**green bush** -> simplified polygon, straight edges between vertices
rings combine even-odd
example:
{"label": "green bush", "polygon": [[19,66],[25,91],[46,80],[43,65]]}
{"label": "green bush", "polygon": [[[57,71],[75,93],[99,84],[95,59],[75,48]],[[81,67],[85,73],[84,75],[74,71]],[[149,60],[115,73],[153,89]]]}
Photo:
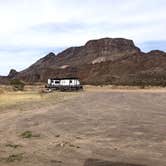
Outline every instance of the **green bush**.
{"label": "green bush", "polygon": [[13,90],[18,91],[23,91],[24,89],[25,83],[22,81],[18,79],[15,79],[11,80],[10,84],[12,85],[13,89]]}
{"label": "green bush", "polygon": [[20,136],[23,138],[29,138],[36,137],[40,137],[40,134],[33,134],[32,131],[27,131],[23,132]]}

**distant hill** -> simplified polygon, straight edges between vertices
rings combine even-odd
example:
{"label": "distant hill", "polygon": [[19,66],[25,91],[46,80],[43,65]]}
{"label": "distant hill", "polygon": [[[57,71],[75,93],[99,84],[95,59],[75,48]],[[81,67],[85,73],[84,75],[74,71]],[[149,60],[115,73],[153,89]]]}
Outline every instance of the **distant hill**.
{"label": "distant hill", "polygon": [[76,47],[72,47],[65,50],[57,55],[50,53],[32,65],[28,68],[20,72],[17,72],[14,70],[11,71],[8,77],[1,77],[0,80],[1,83],[6,82],[3,80],[9,80],[14,78],[18,78],[23,80],[29,83],[40,82],[46,82],[49,77],[79,77],[83,83],[90,84],[101,84],[136,85],[159,85],[166,86],[166,53],[158,50],[154,50],[148,53],[141,52],[139,48],[135,46],[134,42],[131,40],[120,38],[103,38],[98,40],[91,40],[87,42],[84,46]]}

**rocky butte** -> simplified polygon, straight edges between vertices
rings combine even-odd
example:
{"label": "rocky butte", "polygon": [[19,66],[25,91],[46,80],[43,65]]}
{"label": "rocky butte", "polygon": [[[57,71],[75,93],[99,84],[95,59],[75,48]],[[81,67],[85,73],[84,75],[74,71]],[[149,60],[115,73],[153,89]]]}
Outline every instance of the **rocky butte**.
{"label": "rocky butte", "polygon": [[98,40],[91,40],[87,42],[84,46],[76,47],[72,47],[65,50],[57,55],[50,53],[30,66],[30,67],[20,72],[17,72],[14,70],[11,71],[8,77],[1,77],[0,82],[3,83],[7,80],[18,78],[23,80],[28,83],[41,82],[46,82],[49,77],[79,77],[83,83],[88,84],[105,84],[128,85],[155,85],[166,86],[166,53],[162,51],[156,50],[151,51],[147,53],[142,52],[139,48],[135,46],[134,42],[131,40],[120,38],[103,38]]}

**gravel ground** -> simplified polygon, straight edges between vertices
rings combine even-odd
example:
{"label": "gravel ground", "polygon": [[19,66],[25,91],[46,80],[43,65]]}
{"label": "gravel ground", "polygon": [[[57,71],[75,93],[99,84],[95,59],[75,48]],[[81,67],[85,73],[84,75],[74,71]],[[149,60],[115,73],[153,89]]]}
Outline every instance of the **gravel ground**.
{"label": "gravel ground", "polygon": [[32,107],[31,101],[28,107],[26,102],[26,111],[18,109],[11,108],[0,113],[0,166],[86,166],[166,166],[166,92],[161,91],[125,90],[107,90],[102,90],[81,92],[77,95],[61,101],[62,102],[48,104],[49,106],[44,105],[42,108]]}

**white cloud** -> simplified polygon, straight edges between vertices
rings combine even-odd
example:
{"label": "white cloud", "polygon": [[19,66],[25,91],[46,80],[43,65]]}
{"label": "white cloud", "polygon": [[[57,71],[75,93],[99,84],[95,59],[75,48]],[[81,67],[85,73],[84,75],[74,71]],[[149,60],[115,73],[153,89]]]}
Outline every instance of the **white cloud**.
{"label": "white cloud", "polygon": [[[139,0],[87,0],[83,1],[79,0],[69,0],[71,1],[62,0],[0,0],[0,56],[1,60],[0,65],[1,70],[0,74],[7,74],[9,68],[16,68],[20,70],[34,62],[37,58],[43,56],[41,55],[42,50],[50,50],[48,48],[65,47],[83,44],[90,39],[104,37],[119,37],[130,38],[142,46],[143,43],[150,41],[166,41],[165,28],[166,30],[166,0],[153,0],[149,1]],[[17,56],[23,56],[22,61],[18,59],[23,66],[20,68],[18,63],[11,60]],[[154,43],[150,49],[156,49]],[[17,54],[16,49],[20,51],[19,55]],[[3,52],[3,48],[7,49],[7,51]],[[34,47],[37,50],[34,52]],[[21,50],[25,47],[24,51]],[[9,48],[15,48],[14,50]],[[8,57],[11,57],[10,61]]]}

